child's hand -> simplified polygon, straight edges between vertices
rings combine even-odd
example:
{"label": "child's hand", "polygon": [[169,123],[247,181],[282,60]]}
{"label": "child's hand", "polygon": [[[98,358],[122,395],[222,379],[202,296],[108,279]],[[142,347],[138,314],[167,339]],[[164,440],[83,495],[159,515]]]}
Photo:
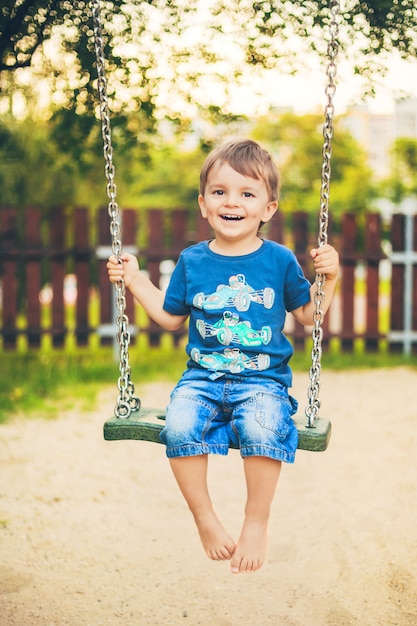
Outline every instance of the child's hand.
{"label": "child's hand", "polygon": [[127,288],[128,288],[139,271],[139,265],[135,256],[129,253],[123,253],[119,260],[114,256],[111,256],[107,263],[108,276],[111,283],[117,283],[124,279]]}
{"label": "child's hand", "polygon": [[337,279],[339,271],[339,256],[336,250],[328,244],[326,244],[316,249],[311,249],[310,254],[314,262],[314,268],[316,273],[325,275],[327,279],[333,280]]}

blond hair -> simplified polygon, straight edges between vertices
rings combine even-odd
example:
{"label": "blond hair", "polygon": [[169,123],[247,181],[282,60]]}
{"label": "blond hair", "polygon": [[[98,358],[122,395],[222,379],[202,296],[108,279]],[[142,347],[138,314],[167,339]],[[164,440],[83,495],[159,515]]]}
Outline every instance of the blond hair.
{"label": "blond hair", "polygon": [[236,171],[242,175],[257,179],[263,179],[266,185],[270,201],[278,201],[280,182],[280,176],[278,170],[273,162],[270,153],[253,140],[233,140],[213,150],[207,157],[203,165],[200,175],[200,194],[204,195],[205,188],[210,170],[218,162],[221,164],[226,163]]}

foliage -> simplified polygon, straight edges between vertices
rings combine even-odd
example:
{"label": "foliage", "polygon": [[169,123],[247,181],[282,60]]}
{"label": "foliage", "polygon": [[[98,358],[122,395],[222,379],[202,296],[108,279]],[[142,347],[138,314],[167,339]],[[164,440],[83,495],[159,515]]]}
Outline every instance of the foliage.
{"label": "foliage", "polygon": [[[78,134],[73,127],[64,134],[54,118],[34,125],[26,120],[18,123],[10,117],[2,123],[0,117],[0,183],[2,203],[20,206],[36,204],[48,209],[58,205],[87,205],[93,209],[106,204],[104,171],[98,127],[83,139],[80,126]],[[212,143],[200,144],[197,134],[190,134],[184,139],[166,133],[155,136],[146,153],[137,145],[131,146],[115,143],[115,163],[118,201],[120,205],[139,209],[152,208],[171,209],[181,207],[196,208],[200,167]],[[301,209],[315,214],[319,207],[322,148],[322,115],[298,115],[285,113],[266,116],[233,129],[233,133],[250,135],[270,149],[280,169],[283,181],[280,209],[287,212]],[[363,151],[345,130],[338,119],[333,151],[331,195],[332,211],[335,215],[347,211],[363,211],[369,207],[373,194],[372,177],[366,165]],[[216,129],[224,138],[232,135],[232,128]],[[75,159],[70,147],[71,142],[77,145],[80,151],[79,158]]]}
{"label": "foliage", "polygon": [[391,152],[391,156],[392,166],[391,170],[392,174],[382,183],[385,195],[395,204],[399,204],[406,198],[410,196],[417,196],[417,138],[399,137],[394,143]]}
{"label": "foliage", "polygon": [[122,155],[121,166],[129,178],[129,182],[126,186],[126,192],[122,192],[121,196],[124,205],[147,209],[148,208],[161,208],[170,209],[182,207],[197,207],[198,184],[199,174],[204,157],[202,150],[198,147],[191,150],[182,149],[178,144],[170,142],[160,146],[153,146],[149,152],[149,162],[145,165],[136,165],[127,170],[127,164]]}
{"label": "foliage", "polygon": [[[93,209],[106,204],[104,169],[99,124],[83,137],[81,124],[77,129],[73,127],[65,134],[61,125],[54,119],[33,124],[29,119],[18,122],[11,117],[0,118],[0,205],[12,205],[20,207],[37,205],[49,210],[56,206],[88,206]],[[115,162],[118,191],[118,200],[121,205],[137,208],[172,208],[196,205],[199,171],[205,155],[200,146],[187,150],[177,142],[159,137],[145,154],[138,145],[126,147],[115,142]],[[70,149],[71,142],[77,146],[78,158],[74,158],[74,151]],[[81,115],[80,122],[85,118]]]}
{"label": "foliage", "polygon": [[[156,134],[163,118],[171,122],[178,136],[186,136],[193,128],[193,119],[219,127],[242,120],[233,113],[231,104],[237,84],[252,85],[254,77],[264,76],[263,71],[273,69],[277,76],[308,66],[310,57],[325,56],[330,7],[334,0],[286,1],[220,0],[190,3],[182,0],[103,0],[99,3],[104,27],[103,46],[106,59],[107,88],[112,120],[112,139],[123,173],[120,182],[139,181],[134,193],[144,193],[141,180],[152,176],[150,146],[157,142]],[[92,0],[4,0],[0,12],[0,107],[15,111],[18,97],[25,101],[29,116],[39,128],[35,135],[43,134],[48,121],[47,139],[57,160],[50,164],[48,180],[65,195],[70,179],[89,180],[93,197],[104,197],[95,186],[103,174],[98,165],[102,152],[98,117],[94,37],[91,14]],[[395,50],[404,57],[417,56],[417,11],[412,0],[369,1],[351,0],[342,4],[340,44],[357,62],[357,72],[372,81],[376,60]],[[205,125],[200,133],[203,149],[211,146],[211,131]],[[76,191],[88,200],[89,190],[81,184]],[[344,187],[340,194],[341,203],[351,202]],[[333,200],[338,197],[337,176],[333,189]],[[363,206],[364,198],[357,194],[357,205]],[[22,192],[30,184],[26,183],[15,191]],[[44,160],[39,171],[47,168]],[[37,188],[34,198],[42,195]],[[357,182],[352,170],[352,183]],[[311,181],[298,181],[309,186]]]}
{"label": "foliage", "polygon": [[18,122],[10,116],[0,118],[0,196],[2,204],[19,206],[38,205],[47,209],[58,204],[65,205],[96,203],[98,198],[105,200],[105,191],[103,187],[103,169],[102,158],[98,150],[98,144],[91,146],[91,137],[74,136],[68,132],[65,141],[69,143],[72,141],[82,147],[79,159],[74,159],[73,154],[60,141],[60,135],[56,130],[52,122],[40,122],[35,125],[28,121]]}
{"label": "foliage", "polygon": [[395,170],[397,179],[401,182],[405,195],[417,195],[417,139],[413,138],[403,138],[405,137],[396,139],[394,144],[393,151],[395,162]]}
{"label": "foliage", "polygon": [[[110,59],[117,59],[117,45],[121,36],[126,41],[134,41],[133,34],[135,30],[140,37],[153,29],[152,22],[157,20],[161,27],[153,33],[156,44],[164,34],[169,42],[171,34],[182,36],[187,29],[191,13],[197,13],[205,19],[208,34],[225,32],[232,29],[244,40],[245,56],[247,62],[253,65],[270,65],[277,53],[273,45],[273,40],[288,41],[289,32],[294,31],[299,37],[313,40],[309,43],[315,50],[318,41],[314,36],[327,23],[330,0],[287,1],[283,0],[251,2],[247,0],[218,0],[203,8],[198,2],[191,5],[181,0],[152,0],[133,2],[126,0],[106,0],[102,5],[103,20],[110,35],[107,46]],[[44,41],[50,38],[54,28],[63,26],[76,28],[78,35],[73,34],[68,46],[76,52],[84,69],[89,70],[92,65],[85,51],[91,51],[90,3],[85,0],[4,0],[1,14],[0,49],[0,70],[13,70],[30,65],[34,53]],[[362,37],[361,54],[366,55],[397,49],[404,57],[417,55],[416,29],[417,23],[417,11],[413,0],[351,0],[342,7],[343,26],[347,41],[353,41],[359,33]],[[196,49],[204,58],[211,50],[200,42]]]}
{"label": "foliage", "polygon": [[[190,3],[183,0],[106,0],[101,3],[102,22],[105,26],[104,49],[107,61],[108,89],[114,117],[122,119],[121,127],[132,134],[152,132],[154,122],[162,116],[184,121],[189,120],[191,112],[207,117],[214,113],[226,119],[230,113],[229,101],[234,85],[244,77],[249,78],[265,68],[279,68],[280,73],[291,73],[307,62],[312,53],[324,57],[327,45],[322,29],[328,25],[330,0],[266,1],[234,0]],[[0,15],[0,67],[4,90],[8,84],[6,74],[39,65],[39,51],[43,51],[43,73],[50,77],[52,93],[60,94],[57,108],[80,114],[95,112],[95,61],[90,1],[81,0],[4,0]],[[417,56],[417,10],[414,0],[351,0],[343,3],[339,42],[357,61],[356,71],[372,80],[376,59],[395,50],[403,57]],[[131,128],[126,121],[132,111],[136,112],[136,127]],[[215,110],[211,109],[213,93],[217,98]],[[66,114],[65,125],[71,119]]]}
{"label": "foliage", "polygon": [[63,204],[72,197],[72,186],[77,169],[76,164],[69,161],[52,145],[46,128],[27,124],[19,124],[13,118],[9,117],[3,120],[0,117],[0,178],[1,200],[3,204],[21,205],[26,204],[52,205],[58,199]]}
{"label": "foliage", "polygon": [[[282,177],[282,189],[280,205],[281,210],[288,212],[303,210],[310,212],[318,211],[320,195],[323,136],[321,132],[324,117],[314,114],[299,116],[289,112],[282,115],[258,119],[252,136],[270,148],[281,171]],[[368,209],[374,193],[371,173],[366,163],[366,157],[362,149],[348,132],[344,130],[341,121],[337,120],[335,126],[335,139],[333,143],[331,196],[332,213],[339,215],[346,211],[361,212]]]}
{"label": "foliage", "polygon": [[[416,56],[417,52],[416,27],[417,13],[414,0],[359,0],[361,1],[348,3],[347,10],[344,10],[343,16],[348,26],[354,29],[363,27],[363,33],[368,41],[363,50],[364,54],[374,53],[379,54],[384,51],[392,52],[396,48],[403,57]],[[320,4],[326,4],[325,0]]]}

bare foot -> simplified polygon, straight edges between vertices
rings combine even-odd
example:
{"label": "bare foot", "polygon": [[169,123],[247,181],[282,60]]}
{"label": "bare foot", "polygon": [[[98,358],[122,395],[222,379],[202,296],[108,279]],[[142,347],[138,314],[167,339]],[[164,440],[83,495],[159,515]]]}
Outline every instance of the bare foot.
{"label": "bare foot", "polygon": [[195,520],[203,547],[208,557],[214,560],[230,560],[234,552],[236,546],[234,541],[226,531],[218,519],[215,513],[213,512],[199,517],[195,517]]}
{"label": "bare foot", "polygon": [[241,534],[236,548],[231,561],[231,572],[235,574],[250,572],[254,572],[262,567],[266,555],[267,543],[267,538],[268,520],[251,520],[245,519]]}

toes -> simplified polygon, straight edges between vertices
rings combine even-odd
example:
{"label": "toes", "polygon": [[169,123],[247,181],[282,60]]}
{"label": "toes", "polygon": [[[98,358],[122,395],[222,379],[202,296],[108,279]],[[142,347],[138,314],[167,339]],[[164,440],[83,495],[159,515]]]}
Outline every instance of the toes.
{"label": "toes", "polygon": [[242,573],[247,573],[254,572],[260,569],[262,565],[258,560],[248,560],[243,558],[237,561],[232,560],[231,565],[231,573],[235,574]]}
{"label": "toes", "polygon": [[208,554],[209,558],[213,560],[229,560],[233,557],[232,556],[227,548],[222,549],[209,551]]}
{"label": "toes", "polygon": [[241,571],[242,563],[242,559],[238,558],[239,559],[232,559],[231,566],[231,573],[236,574],[240,573],[242,570]]}

